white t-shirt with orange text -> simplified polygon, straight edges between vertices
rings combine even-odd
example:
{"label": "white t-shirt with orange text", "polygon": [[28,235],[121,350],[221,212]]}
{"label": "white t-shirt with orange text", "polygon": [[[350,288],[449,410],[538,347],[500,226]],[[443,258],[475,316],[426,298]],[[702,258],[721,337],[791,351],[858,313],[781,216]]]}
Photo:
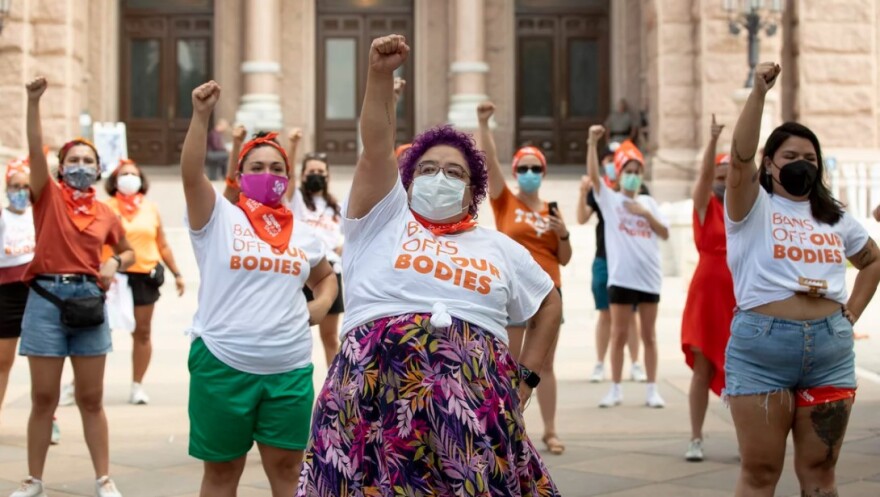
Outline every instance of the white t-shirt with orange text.
{"label": "white t-shirt with orange text", "polygon": [[654,218],[664,225],[668,227],[668,222],[654,199],[647,195],[638,195],[633,199],[602,185],[597,195],[594,191],[594,197],[603,215],[606,252],[608,267],[608,285],[659,295],[662,287],[662,273],[660,257],[659,239],[646,218],[629,212],[625,204],[632,202],[637,202],[651,212]]}
{"label": "white t-shirt with orange text", "polygon": [[409,208],[405,190],[398,179],[391,191],[362,219],[346,218],[348,204],[343,205],[343,230],[346,235],[346,245],[343,254],[344,291],[346,310],[343,326],[343,335],[354,328],[379,318],[412,313],[431,313],[436,303],[444,304],[449,315],[485,329],[504,343],[509,343],[505,327],[508,322],[522,322],[532,317],[554,285],[547,273],[537,264],[526,249],[502,233],[478,226],[462,233],[437,237],[417,222]]}
{"label": "white t-shirt with orange text", "polygon": [[0,217],[0,267],[14,267],[29,263],[34,258],[35,240],[35,230],[32,207],[28,207],[21,215],[4,208]]}
{"label": "white t-shirt with orange text", "polygon": [[798,292],[826,298],[843,304],[847,301],[846,273],[846,258],[854,255],[863,249],[869,238],[867,231],[860,223],[847,213],[833,226],[817,221],[812,215],[809,201],[796,202],[777,195],[771,195],[759,187],[759,194],[751,210],[743,220],[734,223],[724,209],[728,251],[728,265],[732,273],[737,307],[747,310],[766,304],[787,299]]}
{"label": "white t-shirt with orange text", "polygon": [[274,374],[302,368],[311,363],[312,342],[307,305],[302,289],[310,274],[310,270],[324,259],[323,246],[307,223],[295,222],[288,250],[281,254],[257,236],[244,212],[217,193],[214,209],[208,223],[199,231],[189,230],[200,274],[198,306],[189,334],[193,340],[200,336],[210,352],[226,365],[241,371],[254,374]]}
{"label": "white t-shirt with orange text", "polygon": [[319,195],[312,196],[315,210],[310,210],[303,199],[301,189],[294,189],[293,198],[289,206],[293,212],[296,220],[305,222],[314,228],[315,234],[323,243],[325,248],[325,255],[337,274],[341,272],[341,258],[335,250],[343,245],[343,237],[341,227],[341,219],[327,203],[323,196]]}

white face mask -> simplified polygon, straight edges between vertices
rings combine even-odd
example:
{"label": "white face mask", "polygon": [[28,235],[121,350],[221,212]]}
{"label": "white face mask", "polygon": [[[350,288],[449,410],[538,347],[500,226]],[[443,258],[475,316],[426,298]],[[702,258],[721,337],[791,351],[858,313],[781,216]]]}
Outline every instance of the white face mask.
{"label": "white face mask", "polygon": [[459,180],[447,178],[444,173],[440,172],[433,176],[418,176],[413,180],[410,208],[421,216],[431,221],[441,221],[461,214],[464,209],[462,203],[464,197],[465,183]]}
{"label": "white face mask", "polygon": [[126,175],[119,176],[117,180],[117,188],[119,192],[125,195],[132,195],[136,193],[141,189],[142,181],[139,176],[131,174],[124,174]]}

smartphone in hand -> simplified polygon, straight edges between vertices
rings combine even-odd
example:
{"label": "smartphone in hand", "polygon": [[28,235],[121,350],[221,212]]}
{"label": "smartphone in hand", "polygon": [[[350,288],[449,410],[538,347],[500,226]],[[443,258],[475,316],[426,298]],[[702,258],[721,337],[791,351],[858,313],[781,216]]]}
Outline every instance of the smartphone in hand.
{"label": "smartphone in hand", "polygon": [[557,202],[553,201],[548,203],[548,207],[549,205],[549,213],[554,216],[558,217],[558,206]]}

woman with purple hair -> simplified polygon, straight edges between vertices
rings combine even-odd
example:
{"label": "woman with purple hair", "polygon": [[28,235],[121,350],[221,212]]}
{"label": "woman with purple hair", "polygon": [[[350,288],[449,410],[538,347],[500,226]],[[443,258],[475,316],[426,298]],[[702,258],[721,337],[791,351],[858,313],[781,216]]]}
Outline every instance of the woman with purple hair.
{"label": "woman with purple hair", "polygon": [[[526,433],[521,410],[539,380],[541,362],[554,340],[561,316],[561,300],[549,277],[521,246],[499,232],[476,226],[478,203],[486,197],[488,180],[484,160],[471,137],[448,126],[429,129],[396,161],[394,154],[393,72],[407,60],[409,49],[403,36],[391,35],[373,41],[360,126],[364,149],[356,168],[351,191],[342,213],[346,238],[343,256],[346,310],[341,348],[330,368],[314,412],[311,438],[303,465],[298,496],[389,495],[400,489],[411,495],[560,495]],[[509,316],[519,320],[533,319],[537,325],[526,336],[519,365],[509,355],[505,326]]]}

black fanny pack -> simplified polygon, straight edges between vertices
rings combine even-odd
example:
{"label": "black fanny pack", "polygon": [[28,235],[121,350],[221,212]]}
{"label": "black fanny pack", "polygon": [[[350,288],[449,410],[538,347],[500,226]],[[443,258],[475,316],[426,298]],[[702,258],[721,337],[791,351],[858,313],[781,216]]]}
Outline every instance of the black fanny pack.
{"label": "black fanny pack", "polygon": [[150,285],[154,287],[159,288],[164,284],[165,278],[165,270],[164,266],[159,262],[150,272],[147,277],[146,282]]}
{"label": "black fanny pack", "polygon": [[73,329],[90,328],[104,324],[105,319],[104,307],[105,297],[103,293],[99,296],[77,297],[62,299],[53,294],[41,286],[34,280],[30,286],[35,292],[56,306],[61,311],[61,322],[66,326]]}

